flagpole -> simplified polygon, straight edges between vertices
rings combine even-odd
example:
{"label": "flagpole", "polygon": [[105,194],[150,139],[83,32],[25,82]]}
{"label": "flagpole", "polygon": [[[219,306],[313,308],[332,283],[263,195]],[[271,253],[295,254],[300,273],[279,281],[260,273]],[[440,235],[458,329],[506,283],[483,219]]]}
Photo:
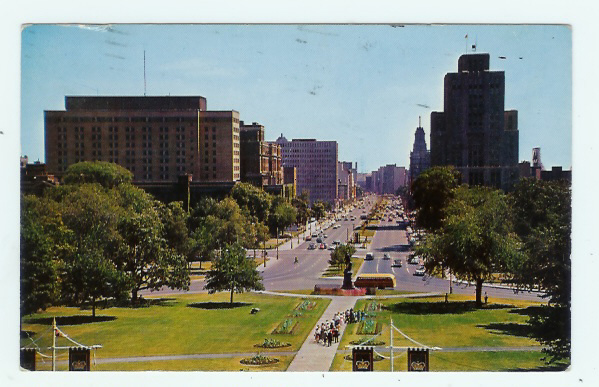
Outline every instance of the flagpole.
{"label": "flagpole", "polygon": [[53,338],[52,345],[52,371],[55,371],[55,367],[56,363],[55,359],[56,341],[56,336],[57,330],[55,317],[53,317],[53,330],[52,334]]}
{"label": "flagpole", "polygon": [[392,373],[394,369],[393,358],[393,324],[391,316],[390,319],[390,357],[391,367],[391,371]]}

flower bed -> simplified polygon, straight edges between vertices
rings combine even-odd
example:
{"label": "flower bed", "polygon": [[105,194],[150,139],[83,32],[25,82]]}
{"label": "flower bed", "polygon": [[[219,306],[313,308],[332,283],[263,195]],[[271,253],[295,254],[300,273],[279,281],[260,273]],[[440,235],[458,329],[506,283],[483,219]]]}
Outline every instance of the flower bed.
{"label": "flower bed", "polygon": [[306,311],[313,310],[316,306],[317,305],[316,302],[308,300],[309,299],[304,299],[300,304],[296,306],[295,310],[300,311]]}
{"label": "flower bed", "polygon": [[256,355],[250,358],[244,358],[239,362],[245,365],[266,365],[273,364],[279,362],[279,359],[266,356],[263,356],[259,354]]}
{"label": "flower bed", "polygon": [[356,345],[375,346],[380,346],[385,345],[385,341],[378,341],[375,339],[368,341],[367,340],[369,339],[364,337],[359,339],[351,341],[350,342],[351,345]]}
{"label": "flower bed", "polygon": [[287,347],[291,346],[291,344],[286,342],[281,342],[278,340],[270,338],[265,338],[263,343],[259,344],[255,344],[255,347],[267,348],[271,349],[276,348],[280,348]]}
{"label": "flower bed", "polygon": [[360,335],[374,335],[380,332],[381,330],[381,324],[372,319],[369,319],[362,321],[359,326],[356,333]]}
{"label": "flower bed", "polygon": [[273,330],[272,334],[293,334],[293,333],[295,329],[298,324],[299,323],[291,319],[286,319],[281,323]]}

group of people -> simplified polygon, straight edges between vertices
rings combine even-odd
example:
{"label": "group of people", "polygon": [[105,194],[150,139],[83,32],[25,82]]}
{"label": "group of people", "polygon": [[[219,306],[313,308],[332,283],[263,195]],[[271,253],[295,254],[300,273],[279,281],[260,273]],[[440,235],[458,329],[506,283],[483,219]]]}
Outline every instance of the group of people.
{"label": "group of people", "polygon": [[332,342],[338,343],[339,339],[339,332],[341,324],[346,323],[353,323],[363,321],[365,314],[363,311],[354,311],[352,307],[344,312],[336,312],[331,321],[327,320],[319,325],[316,326],[315,333],[315,340],[317,343],[321,343],[325,346],[331,346]]}

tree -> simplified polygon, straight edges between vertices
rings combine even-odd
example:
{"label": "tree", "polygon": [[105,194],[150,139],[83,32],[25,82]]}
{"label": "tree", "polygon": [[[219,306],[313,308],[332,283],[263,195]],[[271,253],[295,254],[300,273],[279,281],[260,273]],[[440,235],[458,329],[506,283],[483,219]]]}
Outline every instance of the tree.
{"label": "tree", "polygon": [[549,299],[548,305],[543,307],[540,314],[531,318],[529,322],[532,326],[536,339],[548,348],[544,350],[549,356],[550,362],[570,357],[571,349],[570,331],[571,311],[571,191],[570,184],[564,181],[548,182],[531,179],[521,179],[510,196],[515,222],[515,230],[523,241],[526,253],[524,260],[512,269],[517,283],[526,288],[539,287],[544,293],[544,297]]}
{"label": "tree", "polygon": [[433,167],[422,172],[412,185],[412,190],[414,205],[417,210],[416,221],[419,227],[432,231],[439,229],[445,216],[445,210],[450,201],[453,197],[454,190],[458,187],[459,181],[459,173],[452,167]]}
{"label": "tree", "polygon": [[98,183],[107,188],[111,188],[123,183],[131,183],[133,175],[130,171],[114,163],[99,161],[86,161],[70,165],[61,179],[64,184],[73,184]]}
{"label": "tree", "polygon": [[276,232],[277,230],[281,231],[288,227],[296,221],[297,212],[293,206],[286,202],[280,202],[271,211],[269,218],[269,223],[271,231]]}
{"label": "tree", "polygon": [[189,232],[187,226],[189,215],[183,208],[182,202],[172,202],[166,205],[158,202],[159,210],[159,214],[164,227],[164,237],[166,240],[168,245],[172,248],[179,254],[185,257],[190,261],[194,258],[191,251],[191,242],[189,238]]}
{"label": "tree", "polygon": [[102,250],[91,246],[88,248],[79,249],[75,254],[72,260],[65,264],[63,279],[64,288],[63,293],[69,297],[71,302],[78,304],[91,300],[92,310],[92,316],[95,317],[96,313],[96,301],[101,298],[106,297],[113,297],[117,299],[126,298],[128,287],[128,281],[124,272],[117,270],[113,263],[103,255]]}
{"label": "tree", "polygon": [[323,202],[319,200],[318,200],[313,203],[312,207],[312,211],[314,216],[317,220],[319,220],[326,215],[326,213],[325,206]]}
{"label": "tree", "polygon": [[20,246],[21,250],[20,261],[20,310],[21,316],[43,310],[57,301],[60,293],[59,269],[60,265],[60,251],[69,247],[61,246],[68,231],[63,224],[56,202],[30,195],[22,196],[21,207]]}
{"label": "tree", "polygon": [[484,281],[491,278],[492,274],[496,272],[504,272],[521,258],[520,244],[519,240],[512,230],[509,207],[504,194],[500,191],[482,187],[472,187],[462,186],[455,191],[455,196],[449,203],[446,209],[446,216],[441,227],[437,232],[427,235],[424,244],[416,249],[417,253],[423,256],[426,269],[432,273],[441,271],[448,267],[457,277],[476,282],[476,303],[479,308],[482,304],[482,286]]}
{"label": "tree", "polygon": [[121,205],[126,212],[119,220],[118,229],[122,242],[119,246],[115,260],[117,268],[125,272],[131,285],[132,303],[137,301],[139,291],[144,289],[157,290],[164,286],[187,290],[189,286],[189,272],[186,259],[167,244],[164,234],[164,227],[158,211],[159,205],[150,195],[139,189],[130,185],[122,185],[117,188]]}
{"label": "tree", "polygon": [[230,303],[233,303],[233,296],[234,292],[240,293],[251,290],[263,290],[262,280],[254,265],[254,261],[247,259],[245,251],[237,242],[233,244],[225,246],[222,250],[220,256],[215,259],[211,268],[206,277],[206,285],[203,287],[208,290],[210,294],[221,291],[230,291]]}
{"label": "tree", "polygon": [[296,220],[298,224],[305,224],[311,216],[310,212],[308,196],[306,192],[301,195],[293,198],[291,203],[295,208],[297,213]]}
{"label": "tree", "polygon": [[339,268],[344,264],[347,258],[351,258],[352,255],[356,252],[356,248],[351,245],[348,244],[344,245],[339,245],[331,252],[330,257],[331,257],[328,263]]}
{"label": "tree", "polygon": [[265,223],[268,219],[268,217],[272,200],[272,196],[268,194],[263,190],[247,183],[238,183],[233,188],[231,192],[231,197],[236,201],[240,208],[248,217],[251,216],[256,218],[260,222]]}

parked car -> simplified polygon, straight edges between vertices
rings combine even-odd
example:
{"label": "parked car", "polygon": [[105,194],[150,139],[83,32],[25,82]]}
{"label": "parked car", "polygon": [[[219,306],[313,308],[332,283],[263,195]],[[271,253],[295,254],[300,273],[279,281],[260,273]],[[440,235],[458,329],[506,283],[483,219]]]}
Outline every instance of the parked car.
{"label": "parked car", "polygon": [[395,259],[393,262],[392,267],[402,267],[402,264],[401,259]]}
{"label": "parked car", "polygon": [[384,253],[383,258],[385,260],[389,260],[390,258],[390,257],[389,253]]}
{"label": "parked car", "polygon": [[311,250],[316,249],[316,244],[313,242],[311,242],[308,248],[309,249]]}
{"label": "parked car", "polygon": [[367,260],[373,260],[374,258],[374,256],[372,252],[368,252],[365,257],[364,259]]}
{"label": "parked car", "polygon": [[335,248],[335,245],[330,245],[328,248],[328,250],[335,250],[336,246]]}
{"label": "parked car", "polygon": [[336,224],[332,227],[335,229],[341,228],[340,227],[340,225],[339,224]]}
{"label": "parked car", "polygon": [[306,241],[311,241],[312,237],[309,235],[308,234],[305,238]]}
{"label": "parked car", "polygon": [[317,243],[322,243],[323,241],[322,237],[319,237],[316,239]]}
{"label": "parked car", "polygon": [[325,239],[329,237],[328,236],[327,234],[323,234],[323,236],[321,236]]}
{"label": "parked car", "polygon": [[326,249],[326,245],[325,243],[321,243],[319,247],[319,249],[323,250]]}

